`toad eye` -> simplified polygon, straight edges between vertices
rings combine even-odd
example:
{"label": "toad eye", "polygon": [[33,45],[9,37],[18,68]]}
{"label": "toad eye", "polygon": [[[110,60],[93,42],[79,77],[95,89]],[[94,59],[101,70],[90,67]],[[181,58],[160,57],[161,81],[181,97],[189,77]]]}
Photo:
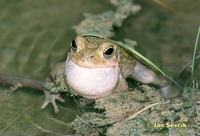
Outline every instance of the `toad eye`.
{"label": "toad eye", "polygon": [[104,50],[103,55],[105,58],[109,58],[113,55],[114,51],[114,47],[112,46],[110,46]]}
{"label": "toad eye", "polygon": [[71,44],[71,48],[74,52],[75,51],[77,50],[77,46],[75,40],[72,40]]}

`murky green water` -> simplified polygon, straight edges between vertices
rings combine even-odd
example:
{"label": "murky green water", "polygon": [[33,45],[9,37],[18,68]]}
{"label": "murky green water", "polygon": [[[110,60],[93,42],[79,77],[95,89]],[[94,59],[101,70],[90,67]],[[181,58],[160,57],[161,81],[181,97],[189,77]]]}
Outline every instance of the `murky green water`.
{"label": "murky green water", "polygon": [[[74,1],[70,0],[29,1],[21,0],[17,1],[5,0],[0,2],[0,56],[1,60],[0,67],[0,73],[15,76],[44,80],[55,62],[65,59],[67,54],[67,50],[71,41],[75,35],[75,33],[72,27],[84,19],[83,14],[84,12],[96,14],[108,10],[114,10],[114,7],[110,5],[109,1],[103,0],[104,1],[84,0],[78,0]],[[138,50],[157,64],[171,75],[175,75],[183,64],[191,59],[198,26],[200,23],[199,14],[200,16],[200,1],[192,0],[187,0],[177,1],[169,0],[168,4],[174,8],[179,12],[178,16],[163,9],[151,1],[143,0],[137,1],[142,6],[142,10],[136,15],[130,17],[126,20],[121,28],[116,28],[116,34],[114,39],[121,40],[125,38],[134,39],[138,42]],[[42,111],[40,107],[44,99],[43,93],[32,90],[25,89],[14,92],[7,87],[0,87],[0,134],[7,135],[44,135],[48,133],[52,133],[52,135],[68,134],[73,133],[68,123],[72,121],[76,115],[82,113],[81,109],[74,101],[71,97],[66,98],[66,103],[59,104],[60,112],[56,115],[50,106],[46,109]]]}

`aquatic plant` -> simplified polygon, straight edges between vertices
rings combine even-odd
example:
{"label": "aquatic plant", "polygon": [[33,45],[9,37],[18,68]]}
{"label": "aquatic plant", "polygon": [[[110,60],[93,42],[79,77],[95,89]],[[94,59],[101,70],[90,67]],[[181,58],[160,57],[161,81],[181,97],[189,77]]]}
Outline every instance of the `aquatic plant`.
{"label": "aquatic plant", "polygon": [[123,21],[130,16],[139,12],[141,8],[141,6],[137,4],[134,3],[133,0],[110,0],[111,4],[112,4],[117,7],[115,11],[106,11],[102,13],[93,15],[86,13],[88,14],[84,14],[85,18],[83,21],[81,21],[79,25],[73,27],[75,30],[77,34],[89,33],[94,34],[102,35],[102,36],[110,38],[114,36],[115,32],[114,31],[114,27],[118,27],[122,26]]}

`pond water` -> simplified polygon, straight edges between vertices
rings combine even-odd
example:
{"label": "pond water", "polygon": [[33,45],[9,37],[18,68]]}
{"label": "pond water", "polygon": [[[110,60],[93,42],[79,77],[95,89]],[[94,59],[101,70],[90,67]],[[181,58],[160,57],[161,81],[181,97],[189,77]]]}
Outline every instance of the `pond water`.
{"label": "pond water", "polygon": [[[40,80],[45,80],[48,74],[55,63],[66,58],[70,43],[76,34],[72,27],[79,24],[84,18],[83,13],[88,13],[97,14],[109,10],[116,10],[107,0],[96,1],[92,0],[78,0],[74,1],[70,0],[28,1],[23,0],[15,1],[8,0],[6,1],[0,1],[0,56],[1,60],[0,67],[0,73],[4,75],[10,75],[16,77],[23,77]],[[199,9],[200,1],[194,0],[186,0],[178,1],[168,0],[167,4],[177,10],[178,14],[172,13],[162,8],[152,1],[146,0],[136,0],[135,2],[141,5],[142,9],[141,11],[125,20],[121,28],[115,28],[115,35],[113,39],[118,40],[122,40],[126,38],[132,39],[138,42],[137,50],[141,52],[145,56],[154,62],[171,76],[175,77],[183,64],[191,60],[198,27],[200,24],[200,7]],[[66,102],[59,105],[60,112],[56,115],[50,105],[45,110],[41,110],[40,107],[44,100],[43,92],[32,89],[20,89],[16,91],[12,91],[9,86],[0,85],[0,134],[5,135],[44,135],[49,134],[54,135],[69,134],[74,133],[68,123],[74,120],[74,118],[84,112],[82,107],[80,107],[72,97],[65,97]],[[190,77],[184,76],[179,79],[183,84]],[[200,67],[196,62],[196,72]],[[200,73],[196,73],[197,79]],[[199,52],[199,47],[197,51]]]}

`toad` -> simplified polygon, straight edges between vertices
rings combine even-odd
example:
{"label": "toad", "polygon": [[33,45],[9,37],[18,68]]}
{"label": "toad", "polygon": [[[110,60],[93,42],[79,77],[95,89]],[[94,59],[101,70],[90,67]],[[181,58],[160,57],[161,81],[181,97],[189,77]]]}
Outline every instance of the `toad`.
{"label": "toad", "polygon": [[[65,62],[59,64],[59,68],[55,68],[51,74],[53,78],[59,72],[63,77],[64,81],[62,84],[69,88],[72,93],[78,95],[88,98],[94,99],[102,97],[106,97],[114,92],[118,92],[129,91],[127,83],[126,78],[132,78],[144,84],[153,84],[159,87],[160,91],[165,98],[172,98],[177,96],[181,93],[177,88],[171,85],[164,75],[160,74],[140,61],[137,56],[121,46],[116,42],[112,40],[105,38],[93,35],[78,35],[71,43],[71,49]],[[55,112],[58,112],[58,109],[55,100],[63,101],[59,94],[47,91],[45,91],[45,95],[46,99],[42,107],[43,110],[49,103],[52,103],[54,107]]]}

